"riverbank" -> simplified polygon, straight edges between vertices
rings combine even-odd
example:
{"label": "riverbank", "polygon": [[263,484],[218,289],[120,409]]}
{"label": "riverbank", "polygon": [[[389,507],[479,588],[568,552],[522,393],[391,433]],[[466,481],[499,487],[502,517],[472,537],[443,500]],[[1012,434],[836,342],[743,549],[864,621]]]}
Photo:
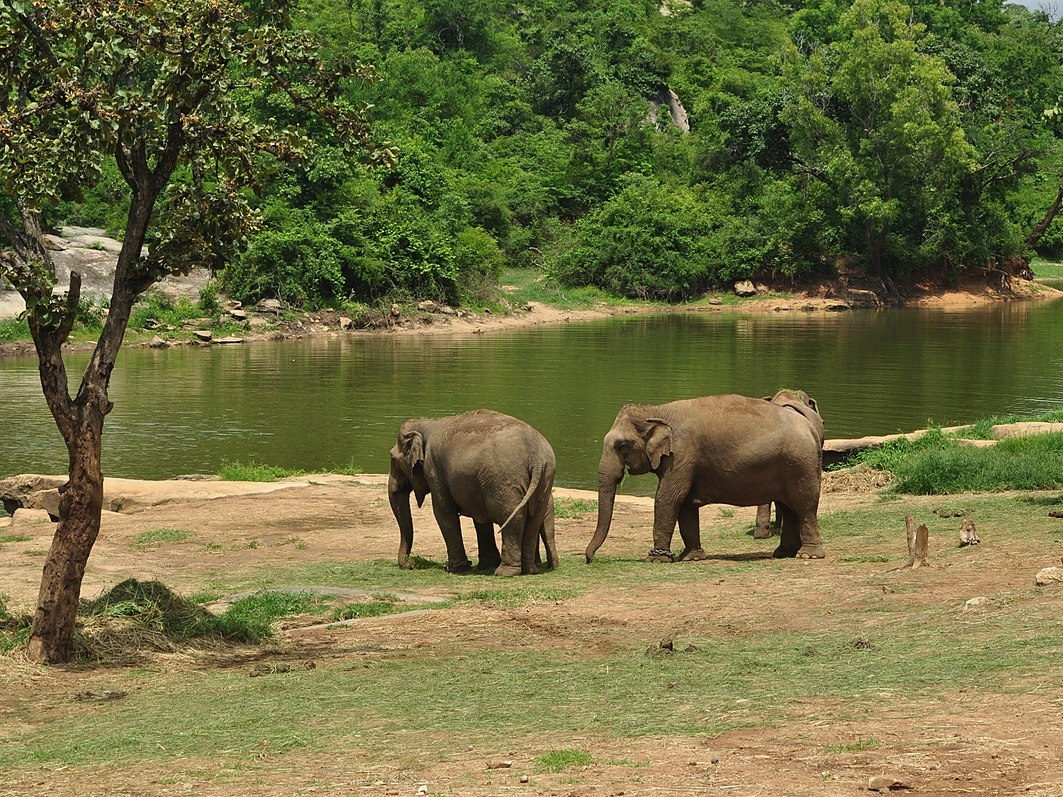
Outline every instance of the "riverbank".
{"label": "riverbank", "polygon": [[[760,284],[750,296],[715,293],[687,303],[629,302],[617,306],[600,302],[577,308],[561,307],[538,301],[505,301],[501,312],[454,310],[427,301],[403,310],[395,306],[390,313],[371,312],[359,318],[333,310],[281,314],[275,305],[243,309],[243,329],[218,340],[194,326],[150,331],[128,330],[125,345],[129,347],[196,345],[229,345],[247,342],[326,336],[484,334],[529,327],[587,321],[622,315],[662,313],[832,313],[876,309],[887,306],[874,292],[850,288],[842,281],[834,281],[787,292],[773,291]],[[1003,302],[1063,299],[1063,290],[1019,277],[1001,278],[1001,272],[978,271],[956,286],[916,285],[909,293],[903,306],[956,311]],[[167,297],[196,299],[203,280],[192,277],[166,284]],[[0,341],[0,357],[33,356],[34,348],[31,340]],[[71,351],[92,350],[95,340],[70,340],[64,348]],[[503,295],[515,289],[502,285]],[[202,319],[207,333],[210,319]]]}

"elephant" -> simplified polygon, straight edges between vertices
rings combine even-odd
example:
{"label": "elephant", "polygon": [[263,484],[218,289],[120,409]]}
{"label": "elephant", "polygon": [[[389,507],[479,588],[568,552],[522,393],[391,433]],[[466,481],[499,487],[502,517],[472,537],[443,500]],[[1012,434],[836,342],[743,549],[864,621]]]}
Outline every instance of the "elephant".
{"label": "elephant", "polygon": [[[819,415],[817,402],[801,390],[782,389],[776,392],[774,396],[765,396],[764,400],[802,412],[794,402],[809,408],[815,413],[815,418],[808,416],[818,434],[821,449],[824,441],[824,429],[822,419]],[[782,522],[782,515],[777,506],[775,524],[771,523],[771,503],[758,505],[753,535],[753,539],[766,539],[771,537],[774,531],[780,529]]]}
{"label": "elephant", "polygon": [[625,404],[604,439],[599,468],[599,502],[596,530],[584,553],[589,564],[609,533],[617,486],[626,471],[632,474],[655,473],[659,480],[654,502],[653,546],[645,561],[668,562],[677,560],[670,547],[677,520],[684,547],[679,560],[697,560],[707,558],[701,545],[698,508],[713,502],[747,507],[775,501],[783,513],[781,541],[772,556],[818,559],[825,555],[817,517],[822,477],[822,425],[817,412],[799,402],[777,403],[731,394],[700,397],[656,405]]}
{"label": "elephant", "polygon": [[[430,493],[434,515],[447,545],[447,571],[462,572],[472,568],[463,544],[459,515],[473,518],[479,549],[478,568],[503,576],[536,573],[540,535],[544,543],[550,568],[559,565],[554,536],[553,488],[556,466],[553,448],[539,432],[525,422],[491,410],[479,409],[462,414],[432,419],[408,419],[400,425],[391,455],[388,485],[389,501],[400,530],[399,565],[407,570],[415,567],[409,557],[414,539],[410,495],[413,491],[419,508]],[[501,527],[502,549],[497,550],[493,525]]]}

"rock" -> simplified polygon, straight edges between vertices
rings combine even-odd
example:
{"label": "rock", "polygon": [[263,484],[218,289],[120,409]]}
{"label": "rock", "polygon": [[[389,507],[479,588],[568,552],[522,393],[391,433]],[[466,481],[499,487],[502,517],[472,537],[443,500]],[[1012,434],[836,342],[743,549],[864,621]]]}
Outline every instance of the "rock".
{"label": "rock", "polygon": [[421,797],[428,794],[428,788],[426,784],[422,784],[417,787],[416,794],[419,797]]}
{"label": "rock", "polygon": [[37,525],[50,524],[53,522],[50,514],[45,509],[36,509],[20,508],[15,510],[12,516],[12,526],[29,525]]}
{"label": "rock", "polygon": [[487,769],[502,769],[511,768],[513,762],[510,760],[497,760],[493,761],[489,761],[487,764]]}
{"label": "rock", "polygon": [[245,321],[248,316],[244,310],[236,308],[228,310],[228,314],[234,319],[240,321]]}
{"label": "rock", "polygon": [[720,306],[724,304],[723,300],[717,297],[713,297],[708,300],[708,304],[711,306]]}
{"label": "rock", "polygon": [[972,598],[966,601],[963,607],[965,611],[985,606],[988,602],[988,598],[983,596]]}
{"label": "rock", "polygon": [[245,341],[243,338],[232,336],[225,337],[214,340],[215,343],[220,344],[241,344]]}
{"label": "rock", "polygon": [[280,301],[276,299],[261,299],[254,308],[259,312],[280,315],[282,307]]}
{"label": "rock", "polygon": [[1035,575],[1035,582],[1037,586],[1046,586],[1055,583],[1063,583],[1063,567],[1045,567]]}
{"label": "rock", "polygon": [[401,309],[398,304],[394,303],[391,306],[390,313],[392,317],[397,317],[401,315]]}
{"label": "rock", "polygon": [[441,312],[440,306],[435,302],[431,300],[425,300],[418,303],[418,307],[421,311],[431,313],[437,313]]}
{"label": "rock", "polygon": [[529,776],[525,775],[522,775],[518,781],[522,784],[527,784],[529,781]]}
{"label": "rock", "polygon": [[193,332],[194,337],[198,340],[202,342],[208,342],[208,343],[212,341],[212,332],[208,330],[198,329]]}
{"label": "rock", "polygon": [[835,312],[847,311],[851,309],[850,305],[848,303],[840,301],[831,301],[826,304],[824,308],[826,311]]}
{"label": "rock", "polygon": [[908,785],[891,776],[886,776],[881,775],[869,777],[868,788],[869,791],[886,792],[893,790],[903,790],[911,788]]}
{"label": "rock", "polygon": [[354,320],[348,317],[342,316],[339,319],[339,328],[343,331],[348,331],[353,328],[354,324]]}
{"label": "rock", "polygon": [[740,280],[734,283],[733,291],[736,295],[742,297],[750,297],[756,295],[756,289],[751,280]]}
{"label": "rock", "polygon": [[879,298],[873,291],[855,289],[846,290],[846,301],[850,307],[877,307],[881,305]]}
{"label": "rock", "polygon": [[168,341],[156,335],[152,339],[148,344],[150,348],[161,349],[168,348],[170,345]]}
{"label": "rock", "polygon": [[12,525],[13,519],[9,516],[0,516],[0,528],[6,528]]}

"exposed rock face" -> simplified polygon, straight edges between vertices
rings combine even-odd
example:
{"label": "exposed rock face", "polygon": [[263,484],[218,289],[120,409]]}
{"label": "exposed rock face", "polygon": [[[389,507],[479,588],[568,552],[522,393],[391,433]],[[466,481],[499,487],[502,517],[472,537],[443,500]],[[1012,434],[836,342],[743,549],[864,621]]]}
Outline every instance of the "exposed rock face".
{"label": "exposed rock face", "polygon": [[[82,277],[81,298],[99,303],[109,299],[112,293],[114,274],[121,242],[107,236],[102,229],[75,227],[62,227],[60,236],[46,235],[46,241],[56,265],[57,277],[56,293],[64,293],[68,290],[71,271],[78,271]],[[210,279],[210,273],[205,269],[194,269],[187,275],[169,276],[151,288],[173,301],[181,297],[198,300],[200,291]],[[0,319],[16,317],[26,308],[22,297],[8,285],[0,285]]]}
{"label": "exposed rock face", "polygon": [[736,295],[742,297],[750,297],[756,295],[757,291],[751,280],[740,280],[735,283],[733,290]]}

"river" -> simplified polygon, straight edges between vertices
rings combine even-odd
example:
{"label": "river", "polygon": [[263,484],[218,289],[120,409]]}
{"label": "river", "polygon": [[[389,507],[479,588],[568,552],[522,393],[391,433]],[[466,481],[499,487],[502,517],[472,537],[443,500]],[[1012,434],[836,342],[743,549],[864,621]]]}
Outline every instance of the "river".
{"label": "river", "polygon": [[[385,472],[396,426],[403,418],[443,415],[483,406],[521,417],[542,431],[556,449],[560,486],[594,488],[601,439],[624,402],[654,403],[713,393],[769,395],[781,387],[803,388],[818,401],[830,439],[970,422],[993,415],[1027,415],[1063,408],[1063,302],[1006,302],[967,310],[915,309],[821,313],[790,312],[639,315],[478,335],[340,336],[226,346],[122,350],[111,384],[115,407],[104,427],[104,474],[138,478],[165,478],[188,473],[215,473],[225,461],[255,462],[314,471],[352,466],[367,472]],[[0,477],[25,472],[64,473],[66,451],[44,404],[33,357],[0,361]],[[72,385],[76,385],[88,354],[69,355]],[[654,479],[636,491],[652,490]]]}

